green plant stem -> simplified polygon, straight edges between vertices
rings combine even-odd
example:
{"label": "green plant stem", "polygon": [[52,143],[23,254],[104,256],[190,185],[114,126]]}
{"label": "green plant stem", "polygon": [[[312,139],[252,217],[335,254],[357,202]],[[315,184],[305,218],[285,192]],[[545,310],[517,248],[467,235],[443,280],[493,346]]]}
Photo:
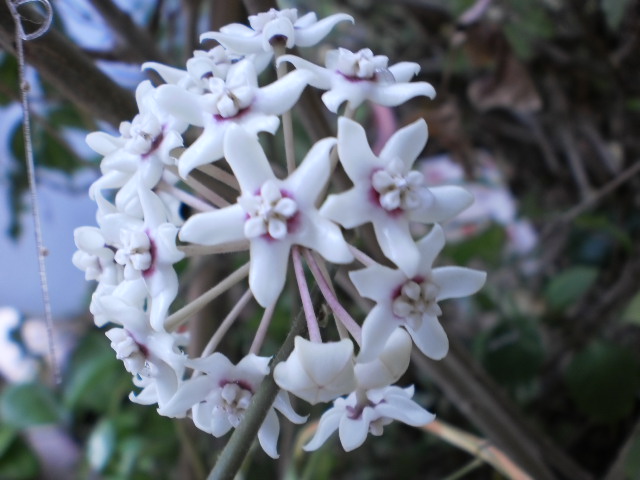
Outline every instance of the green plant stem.
{"label": "green plant stem", "polygon": [[295,337],[304,333],[306,326],[303,311],[297,315],[289,332],[280,349],[273,358],[270,365],[272,371],[262,382],[249,407],[245,412],[243,420],[235,430],[219,457],[214,467],[207,478],[209,480],[233,480],[240,468],[249,450],[249,446],[254,441],[261,426],[278,393],[279,389],[273,378],[273,367],[287,358],[293,350]]}

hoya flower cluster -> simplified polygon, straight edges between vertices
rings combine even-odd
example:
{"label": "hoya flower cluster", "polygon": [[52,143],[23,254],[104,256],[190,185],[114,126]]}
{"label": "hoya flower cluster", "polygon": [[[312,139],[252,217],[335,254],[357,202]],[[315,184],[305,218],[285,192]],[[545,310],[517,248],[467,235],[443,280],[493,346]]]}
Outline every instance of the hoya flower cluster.
{"label": "hoya flower cluster", "polygon": [[[417,96],[435,96],[431,84],[411,81],[420,68],[414,63],[389,64],[388,58],[364,49],[354,53],[342,48],[327,53],[325,67],[285,52],[294,46],[315,46],[337,23],[354,21],[349,15],[339,14],[318,20],[313,12],[300,17],[295,9],[271,11],[249,17],[249,26],[234,24],[201,36],[221,44],[208,51],[196,51],[184,70],[150,62],[142,67],[155,70],[166,82],[158,87],[143,81],[135,92],[140,113],[129,122],[122,122],[118,136],[99,132],[88,135],[88,144],[103,157],[100,176],[89,192],[97,204],[97,227],[81,227],[74,233],[78,249],[72,261],[97,283],[90,307],[98,326],[105,326],[113,348],[139,389],[129,396],[134,403],[155,404],[160,415],[192,418],[197,428],[219,437],[238,425],[263,379],[271,373],[281,389],[257,436],[264,452],[276,458],[280,414],[296,424],[308,420],[292,410],[290,394],[311,404],[330,403],[306,449],[318,449],[336,429],[345,451],[360,447],[369,433],[378,436],[392,419],[416,426],[430,422],[434,416],[412,400],[413,388],[394,385],[408,368],[412,345],[434,360],[446,356],[449,341],[439,321],[441,300],[471,295],[483,286],[485,273],[461,267],[432,267],[445,239],[439,223],[452,218],[471,204],[472,196],[460,186],[430,187],[414,164],[427,142],[427,124],[421,119],[396,131],[379,153],[372,152],[364,127],[353,120],[356,109],[367,102],[393,107]],[[174,306],[180,283],[174,265],[187,256],[247,251],[249,262],[199,298],[179,309]],[[292,355],[272,369],[269,357],[259,355],[276,305],[282,296],[291,264],[301,296],[290,303],[304,309],[309,338],[297,337]],[[337,118],[336,137],[323,138],[295,159],[290,112],[305,88],[322,89],[322,101],[331,113],[345,112]],[[188,323],[196,310],[248,276],[247,292],[231,311],[212,321],[222,326],[199,358],[187,357]],[[252,297],[265,310],[252,347],[244,357],[231,360],[217,350],[217,345]],[[328,272],[345,271],[357,294],[376,303],[367,316],[340,301]],[[309,292],[304,262],[331,309],[336,328],[320,327]],[[287,160],[266,155],[258,135],[261,131],[286,144]],[[427,224],[430,233],[418,240],[412,236],[411,223]],[[205,179],[225,183],[236,195],[213,191]],[[347,189],[334,184],[337,168],[343,169],[351,184]],[[265,84],[261,72],[271,65],[277,67],[277,79]],[[381,254],[359,250],[365,235]],[[179,213],[183,203],[195,213],[184,220]],[[374,228],[354,234],[350,232],[367,223]]]}

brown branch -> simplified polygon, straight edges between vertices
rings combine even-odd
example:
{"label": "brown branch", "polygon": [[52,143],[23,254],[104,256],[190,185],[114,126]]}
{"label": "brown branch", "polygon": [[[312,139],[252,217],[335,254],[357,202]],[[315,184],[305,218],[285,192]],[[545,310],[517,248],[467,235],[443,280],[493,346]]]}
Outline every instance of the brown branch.
{"label": "brown branch", "polygon": [[[119,86],[93,64],[89,58],[75,45],[54,29],[50,29],[47,33],[36,39],[26,42],[24,46],[27,63],[33,66],[52,87],[73,103],[96,118],[102,119],[116,126],[123,120],[132,118],[137,113],[137,107],[132,93]],[[0,4],[0,47],[15,56],[14,25],[6,3],[3,0]],[[39,23],[40,16],[32,9],[25,9],[20,11],[27,20]]]}

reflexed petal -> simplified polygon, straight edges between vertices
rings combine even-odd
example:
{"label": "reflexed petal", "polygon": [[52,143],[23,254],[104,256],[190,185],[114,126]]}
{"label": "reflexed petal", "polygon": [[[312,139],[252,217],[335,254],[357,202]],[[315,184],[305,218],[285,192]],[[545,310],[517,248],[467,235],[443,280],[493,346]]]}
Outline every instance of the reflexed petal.
{"label": "reflexed petal", "polygon": [[307,79],[307,83],[312,86],[324,90],[328,90],[331,86],[332,72],[305,59],[292,55],[283,55],[277,58],[276,64],[278,65],[282,62],[289,62],[297,69],[311,72],[313,75]]}
{"label": "reflexed petal", "polygon": [[186,178],[187,176],[194,168],[211,163],[223,157],[223,142],[228,123],[221,122],[219,126],[205,128],[204,132],[184,151],[178,160],[179,173],[182,178]]}
{"label": "reflexed petal", "polygon": [[256,194],[267,180],[275,179],[268,160],[256,136],[249,133],[240,126],[230,125],[224,140],[224,152],[227,160],[240,184],[243,193]]}
{"label": "reflexed petal", "polygon": [[371,203],[367,197],[367,193],[361,188],[355,187],[343,193],[329,195],[320,210],[320,214],[341,225],[346,228],[353,228],[368,222],[371,222],[374,216],[374,211],[376,207]]}
{"label": "reflexed petal", "polygon": [[155,70],[162,78],[166,82],[170,84],[176,84],[183,78],[188,75],[186,71],[159,63],[155,62],[146,62],[141,65],[141,70],[145,70],[150,69]]}
{"label": "reflexed petal", "polygon": [[185,416],[188,410],[206,398],[212,387],[210,378],[206,376],[202,376],[184,381],[173,397],[157,411],[164,416],[181,418]]}
{"label": "reflexed petal", "polygon": [[386,85],[372,90],[369,94],[369,99],[373,102],[385,106],[397,106],[404,103],[408,100],[417,96],[425,96],[434,99],[436,94],[432,85],[426,82],[416,82],[414,83],[406,83]]}
{"label": "reflexed petal", "polygon": [[409,278],[413,277],[418,270],[420,259],[419,251],[411,236],[409,228],[409,222],[402,218],[390,218],[385,221],[374,222],[374,230],[381,249],[385,256],[395,263]]}
{"label": "reflexed petal", "polygon": [[412,400],[403,396],[396,395],[386,397],[387,402],[379,403],[375,408],[379,415],[397,420],[409,425],[418,427],[427,424],[435,419],[435,415],[425,410]]}
{"label": "reflexed petal", "polygon": [[103,132],[92,132],[87,135],[85,141],[90,148],[101,155],[106,156],[123,146],[122,140]]}
{"label": "reflexed petal", "polygon": [[394,383],[403,375],[409,366],[412,343],[411,337],[404,329],[396,328],[391,335],[378,358],[370,362],[362,363],[359,357],[355,367],[355,373],[359,388],[369,389],[385,387]]}
{"label": "reflexed petal", "polygon": [[266,453],[272,458],[277,459],[279,456],[277,452],[277,442],[280,428],[278,418],[273,408],[270,408],[267,412],[265,419],[258,432],[258,439],[261,446]]}
{"label": "reflexed petal", "polygon": [[293,107],[298,100],[302,92],[313,76],[311,73],[304,70],[297,70],[289,73],[280,79],[260,89],[257,93],[252,109],[266,114],[279,115],[287,111]]}
{"label": "reflexed petal", "polygon": [[459,298],[468,296],[473,294],[480,290],[486,281],[486,272],[463,267],[451,266],[437,268],[433,270],[433,280],[440,288],[437,298],[438,301],[453,298]]}
{"label": "reflexed petal", "polygon": [[320,418],[317,429],[313,438],[307,444],[303,446],[303,450],[308,451],[313,451],[318,449],[339,427],[341,418],[345,412],[334,407],[324,413]]}
{"label": "reflexed petal", "polygon": [[166,84],[168,85],[162,85],[156,89],[155,96],[158,105],[172,115],[193,125],[199,126],[203,126],[203,114],[199,100],[200,97],[175,85]]}
{"label": "reflexed petal", "polygon": [[420,69],[419,64],[412,62],[400,62],[389,67],[388,69],[393,75],[396,83],[400,83],[409,82],[413,77],[419,73]]}
{"label": "reflexed petal", "polygon": [[265,308],[273,304],[281,293],[285,283],[289,255],[291,244],[285,240],[270,240],[262,238],[256,238],[251,241],[250,250],[250,265],[249,282],[250,288],[257,302]]}
{"label": "reflexed petal", "polygon": [[390,161],[398,157],[404,163],[405,171],[410,170],[415,160],[425,147],[428,136],[428,130],[427,125],[424,119],[420,119],[396,131],[385,145],[380,154],[380,158]]}
{"label": "reflexed petal", "polygon": [[[306,47],[315,45],[328,35],[332,28],[338,23],[344,21],[349,21],[354,24],[354,19],[349,15],[343,13],[339,13],[324,18],[317,22],[302,28],[296,29],[295,36],[295,44],[302,47]],[[306,16],[299,18],[295,25],[297,27]]]}
{"label": "reflexed petal", "polygon": [[[345,415],[340,419],[339,428],[339,436],[341,444],[346,452],[352,451],[362,445],[366,439],[369,428],[369,423],[363,418],[355,419],[351,419]],[[362,415],[364,416],[364,411]]]}
{"label": "reflexed petal", "polygon": [[227,207],[209,212],[199,213],[190,217],[180,229],[179,237],[181,241],[205,245],[217,245],[229,242],[244,240],[244,225],[246,214],[243,208],[238,203]]}
{"label": "reflexed petal", "polygon": [[274,404],[274,408],[284,415],[287,419],[293,423],[298,424],[302,424],[306,422],[308,415],[303,416],[296,413],[291,405],[288,393],[284,391],[280,391],[276,397]]}
{"label": "reflexed petal", "polygon": [[[246,32],[247,36],[238,35],[235,31],[233,33],[219,32],[208,32],[201,35],[200,40],[201,42],[207,39],[211,39],[215,40],[233,52],[242,54],[259,53],[263,52],[262,36],[257,34],[251,29],[246,26]],[[236,25],[234,28],[238,28]]]}
{"label": "reflexed petal", "polygon": [[431,204],[428,208],[411,210],[408,214],[410,220],[423,223],[433,223],[445,221],[454,217],[473,203],[473,195],[468,191],[462,187],[456,186],[438,186],[429,188],[433,196],[433,200]]}
{"label": "reflexed petal", "polygon": [[377,302],[390,302],[395,289],[407,280],[407,276],[399,270],[390,268],[379,264],[375,264],[365,268],[349,272],[349,276],[351,280],[361,296],[368,298]]}
{"label": "reflexed petal", "polygon": [[449,348],[449,343],[446,333],[436,317],[424,315],[422,319],[422,325],[416,330],[406,327],[416,346],[424,355],[435,360],[439,360],[445,357]]}
{"label": "reflexed petal", "polygon": [[338,150],[340,161],[350,179],[355,182],[359,182],[369,178],[373,170],[377,168],[381,168],[383,165],[370,149],[364,128],[359,124],[351,120],[341,116],[338,121]]}
{"label": "reflexed petal", "polygon": [[349,95],[349,89],[343,89],[334,87],[323,94],[321,98],[327,109],[333,113],[337,114],[340,107],[345,101],[350,101],[354,107],[358,106],[361,102],[355,101],[353,95]]}
{"label": "reflexed petal", "polygon": [[362,328],[362,343],[358,358],[359,362],[364,363],[374,361],[378,355],[382,352],[388,340],[391,336],[396,328],[402,325],[401,321],[393,315],[389,307],[385,305],[377,304],[369,313],[365,319]]}

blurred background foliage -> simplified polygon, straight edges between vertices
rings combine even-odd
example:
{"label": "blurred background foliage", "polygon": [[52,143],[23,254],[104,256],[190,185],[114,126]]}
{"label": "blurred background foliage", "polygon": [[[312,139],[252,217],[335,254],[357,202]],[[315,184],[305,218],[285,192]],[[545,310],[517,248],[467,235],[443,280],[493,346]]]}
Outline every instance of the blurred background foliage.
{"label": "blurred background foliage", "polygon": [[[397,110],[398,126],[422,116],[429,123],[430,139],[424,154],[426,165],[438,156],[463,173],[460,182],[477,185],[480,209],[451,231],[459,238],[445,249],[441,264],[457,263],[488,270],[488,285],[473,299],[446,305],[443,323],[452,341],[452,355],[438,365],[417,361],[400,384],[417,384],[417,401],[438,414],[438,419],[488,440],[518,461],[518,442],[543,466],[533,478],[640,479],[640,239],[640,134],[640,6],[635,0],[398,0],[390,3],[370,0],[286,1],[280,5],[316,10],[321,17],[342,10],[356,17],[356,26],[337,29],[328,42],[355,50],[367,47],[396,61],[415,61],[422,67],[420,78],[433,83],[439,95],[435,101],[412,101]],[[45,359],[40,358],[39,375],[26,384],[5,381],[0,396],[0,479],[58,478],[134,479],[198,478],[209,469],[224,442],[199,433],[185,422],[159,417],[152,408],[133,405],[127,398],[132,383],[101,332],[96,332],[87,314],[73,320],[73,345],[63,366],[62,384],[54,386]],[[274,463],[257,449],[243,469],[245,478],[343,479],[498,479],[506,475],[430,433],[395,424],[354,452],[345,455],[334,440],[313,454],[302,454],[300,446],[310,433],[284,426],[280,442],[281,459]],[[130,25],[109,16],[109,6],[123,9],[138,33],[151,41],[155,55],[180,66],[197,43],[195,34],[247,16],[240,2],[217,0],[149,1],[124,4],[56,0],[53,8],[103,3],[102,15],[115,40],[107,51],[85,46],[83,55],[113,76],[112,66],[136,66],[146,59],[141,44],[129,44]],[[69,173],[85,168],[98,169],[98,159],[80,152],[76,145],[79,133],[109,127],[102,112],[91,114],[92,105],[69,101],[43,76],[34,97],[34,149],[39,168]],[[18,212],[25,210],[26,174],[19,123],[14,124],[7,138],[13,157],[3,172],[14,216],[5,233],[19,236]],[[0,53],[0,106],[7,107],[18,99],[17,64],[11,53]],[[226,348],[233,352],[252,341],[249,332],[237,330]],[[185,271],[194,284],[202,280],[203,266]],[[282,305],[282,336],[293,305]],[[72,35],[57,16],[53,28],[65,35]],[[12,335],[28,354],[18,326]],[[491,211],[513,210],[503,218]],[[511,445],[507,432],[516,431]],[[518,229],[525,220],[530,230]],[[370,119],[372,130],[381,125]]]}

